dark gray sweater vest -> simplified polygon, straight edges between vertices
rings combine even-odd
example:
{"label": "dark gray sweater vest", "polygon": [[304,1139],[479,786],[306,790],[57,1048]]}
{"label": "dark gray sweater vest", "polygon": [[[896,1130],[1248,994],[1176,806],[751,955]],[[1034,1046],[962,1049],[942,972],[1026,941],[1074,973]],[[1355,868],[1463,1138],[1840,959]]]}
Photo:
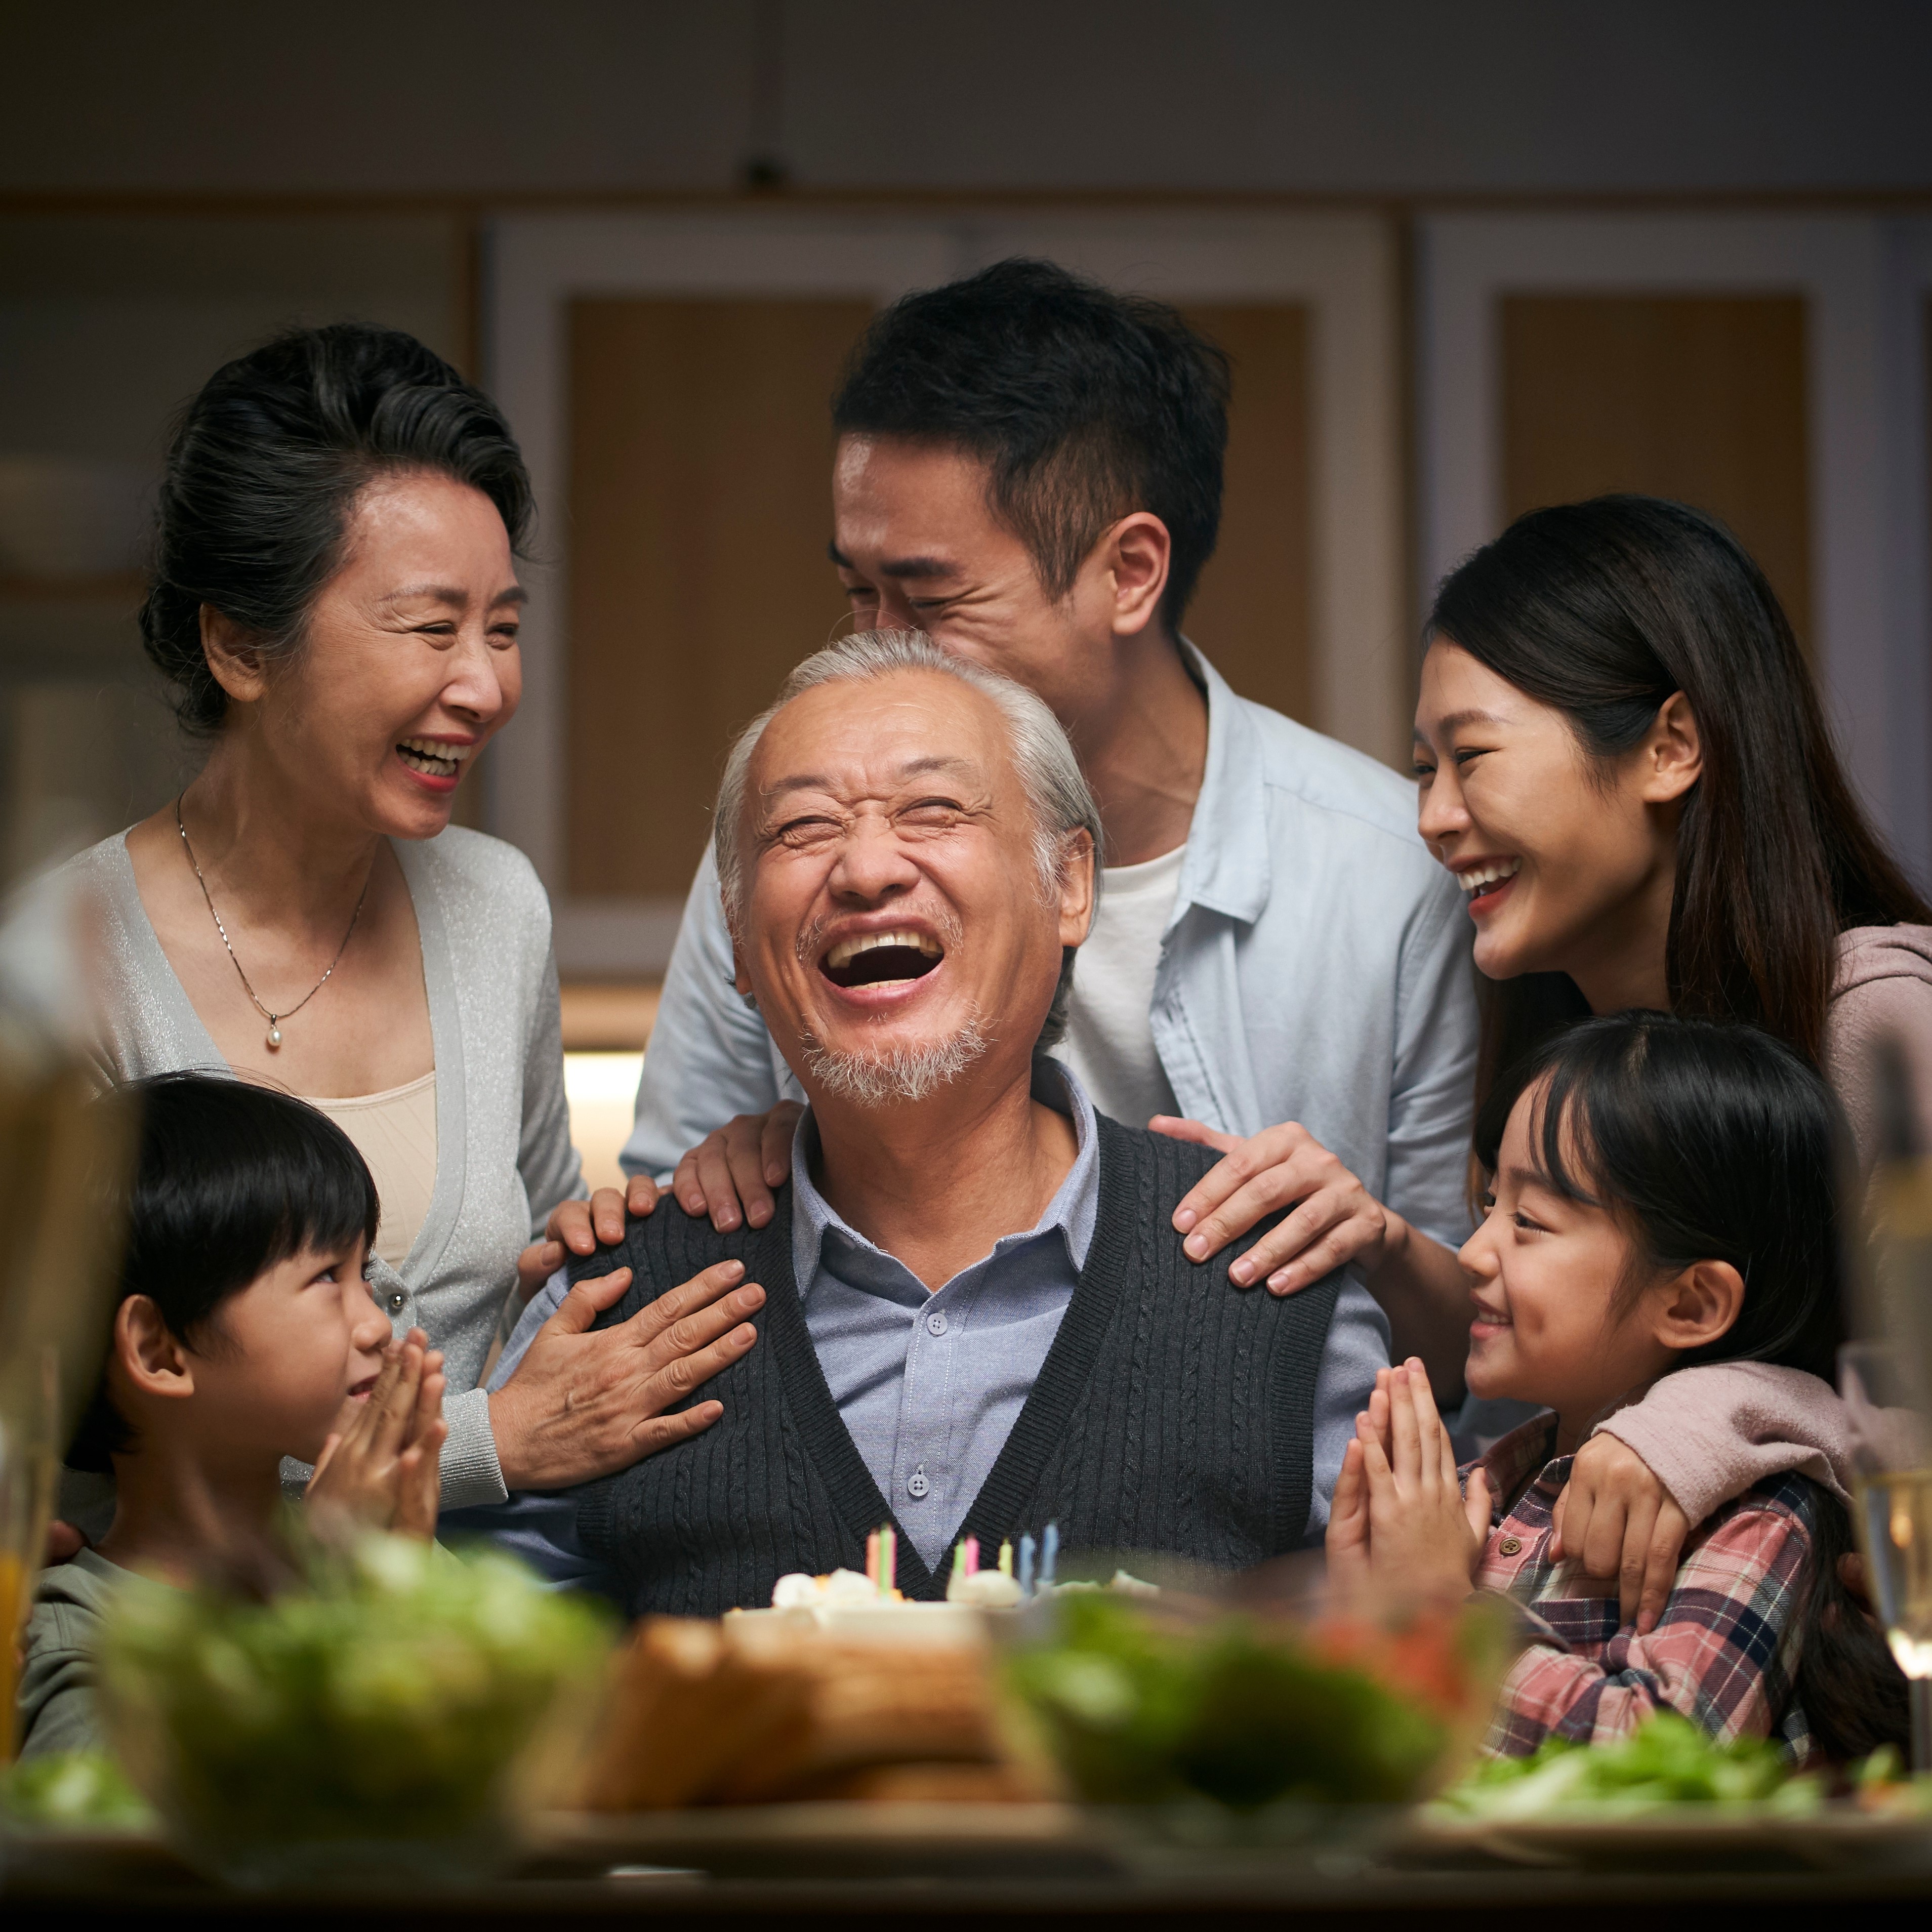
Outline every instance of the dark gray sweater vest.
{"label": "dark gray sweater vest", "polygon": [[[1181,1196],[1217,1158],[1208,1150],[1101,1118],[1097,1222],[1085,1268],[1036,1384],[960,1532],[990,1546],[1057,1520],[1066,1551],[1160,1552],[1233,1570],[1299,1546],[1311,1506],[1313,1396],[1341,1274],[1286,1299],[1230,1286],[1226,1268],[1272,1220],[1206,1265],[1188,1261],[1170,1219]],[[895,1520],[836,1410],[808,1334],[793,1270],[789,1190],[767,1228],[721,1234],[668,1198],[618,1245],[572,1264],[572,1279],[631,1265],[634,1286],[598,1325],[620,1321],[715,1262],[736,1257],[767,1292],[756,1346],[691,1400],[719,1399],[725,1412],[709,1430],[580,1491],[578,1522],[584,1546],[614,1568],[628,1613],[704,1616],[766,1604],[780,1575],[863,1568],[867,1532]],[[946,1569],[934,1577],[902,1532],[898,1582],[909,1598],[943,1596]]]}

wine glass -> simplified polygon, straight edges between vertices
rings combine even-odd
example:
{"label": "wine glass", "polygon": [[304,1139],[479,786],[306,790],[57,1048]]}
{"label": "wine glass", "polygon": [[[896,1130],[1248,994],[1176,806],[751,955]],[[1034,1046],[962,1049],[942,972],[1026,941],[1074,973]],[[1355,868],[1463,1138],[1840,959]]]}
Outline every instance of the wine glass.
{"label": "wine glass", "polygon": [[41,1558],[63,1451],[99,1372],[122,1242],[124,1183],[134,1149],[134,1112],[115,1098],[97,1098],[95,1079],[36,982],[76,983],[84,979],[85,953],[75,940],[75,910],[46,884],[0,908],[0,1223],[8,1229],[6,1259],[0,1267],[0,1762],[11,1756],[16,1645]]}
{"label": "wine glass", "polygon": [[1854,1516],[1871,1596],[1896,1661],[1910,1682],[1913,1771],[1932,1770],[1932,1428],[1923,1361],[1918,1352],[1893,1342],[1847,1344],[1839,1353],[1840,1388],[1852,1430],[1855,1484]]}

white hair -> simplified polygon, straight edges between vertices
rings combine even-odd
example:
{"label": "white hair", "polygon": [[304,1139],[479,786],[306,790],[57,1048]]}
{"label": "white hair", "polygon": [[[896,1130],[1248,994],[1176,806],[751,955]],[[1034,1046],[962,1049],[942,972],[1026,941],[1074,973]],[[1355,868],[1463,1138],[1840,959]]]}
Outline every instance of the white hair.
{"label": "white hair", "polygon": [[956,1078],[982,1057],[993,1042],[976,1016],[971,1016],[950,1039],[916,1048],[896,1047],[880,1054],[830,1048],[808,1029],[802,1030],[800,1046],[807,1067],[820,1086],[829,1094],[868,1111],[893,1102],[916,1103]]}
{"label": "white hair", "polygon": [[[992,700],[1006,722],[1011,754],[1034,818],[1033,852],[1042,902],[1052,904],[1065,878],[1074,834],[1084,830],[1090,838],[1095,906],[1100,885],[1102,834],[1098,810],[1064,730],[1043,700],[1018,682],[942,649],[923,632],[879,629],[854,634],[818,651],[793,669],[775,701],[742,730],[728,755],[716,800],[712,837],[724,909],[734,934],[738,932],[747,887],[742,849],[743,817],[751,760],[768,724],[783,707],[805,692],[827,683],[872,681],[907,671],[931,671],[954,678]],[[1042,1049],[1055,1043],[1064,1032],[1072,979],[1075,948],[1064,948],[1060,981],[1038,1044]]]}

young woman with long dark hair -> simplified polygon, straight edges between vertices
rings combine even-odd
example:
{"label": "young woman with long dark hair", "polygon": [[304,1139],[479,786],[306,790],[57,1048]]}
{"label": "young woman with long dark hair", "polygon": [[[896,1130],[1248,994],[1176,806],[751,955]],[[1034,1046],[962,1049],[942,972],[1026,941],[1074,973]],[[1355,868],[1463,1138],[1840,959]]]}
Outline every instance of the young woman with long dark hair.
{"label": "young woman with long dark hair", "polygon": [[1480,1091],[1555,1026],[1583,1015],[1640,1006],[1751,1022],[1793,1046],[1828,1075],[1868,1161],[1876,1127],[1867,1066],[1874,1035],[1889,1030],[1932,1072],[1932,914],[1869,823],[1838,759],[1809,672],[1786,615],[1761,570],[1728,530],[1699,511],[1654,499],[1623,495],[1533,512],[1462,564],[1441,586],[1431,614],[1415,732],[1421,835],[1467,892],[1487,1008]]}

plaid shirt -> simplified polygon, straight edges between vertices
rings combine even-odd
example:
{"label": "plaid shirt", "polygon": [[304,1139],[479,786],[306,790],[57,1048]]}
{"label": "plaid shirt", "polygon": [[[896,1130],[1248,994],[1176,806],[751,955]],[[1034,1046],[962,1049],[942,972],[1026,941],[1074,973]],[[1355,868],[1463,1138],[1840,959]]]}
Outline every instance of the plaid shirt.
{"label": "plaid shirt", "polygon": [[[1690,1534],[1657,1627],[1646,1636],[1620,1621],[1618,1581],[1589,1578],[1574,1559],[1551,1560],[1553,1506],[1570,1474],[1571,1457],[1552,1459],[1556,1418],[1545,1414],[1502,1438],[1483,1460],[1495,1498],[1495,1526],[1476,1577],[1477,1586],[1508,1594],[1527,1624],[1528,1643],[1505,1678],[1484,1750],[1498,1756],[1527,1756],[1550,1735],[1590,1742],[1628,1734],[1659,1708],[1674,1708],[1719,1740],[1743,1734],[1777,1735],[1800,1763],[1810,1750],[1810,1729],[1794,1694],[1820,1492],[1808,1480],[1791,1474],[1767,1480],[1718,1510]],[[1504,1503],[1540,1468],[1506,1514]]]}

